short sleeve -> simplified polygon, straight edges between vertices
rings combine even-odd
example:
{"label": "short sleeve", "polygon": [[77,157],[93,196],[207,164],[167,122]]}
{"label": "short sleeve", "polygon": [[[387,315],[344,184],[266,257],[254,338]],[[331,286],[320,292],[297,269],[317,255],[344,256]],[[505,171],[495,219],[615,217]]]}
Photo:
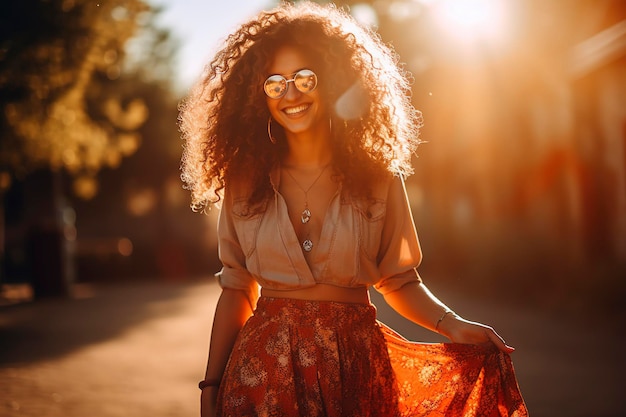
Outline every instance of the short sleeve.
{"label": "short sleeve", "polygon": [[383,295],[397,290],[408,283],[415,282],[420,284],[421,280],[417,272],[417,268],[421,262],[422,254],[403,178],[395,175],[391,181],[388,189],[386,213],[381,238],[381,243],[377,259],[378,267],[381,277],[380,281],[373,286]]}
{"label": "short sleeve", "polygon": [[234,224],[233,213],[233,198],[227,187],[225,188],[223,201],[218,220],[218,255],[223,267],[216,275],[222,288],[240,290],[245,292],[250,302],[251,307],[254,309],[259,296],[259,286],[255,279],[245,267],[246,263],[245,256],[239,241]]}

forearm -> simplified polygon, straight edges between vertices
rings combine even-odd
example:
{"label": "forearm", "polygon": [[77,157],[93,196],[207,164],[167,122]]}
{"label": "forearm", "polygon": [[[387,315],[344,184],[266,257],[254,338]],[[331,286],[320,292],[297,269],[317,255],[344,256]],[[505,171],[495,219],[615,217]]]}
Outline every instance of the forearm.
{"label": "forearm", "polygon": [[251,316],[252,312],[248,299],[243,291],[227,289],[223,289],[217,304],[212,328],[208,362],[206,370],[205,379],[210,380],[220,380],[222,376],[237,336],[247,319]]}
{"label": "forearm", "polygon": [[504,352],[510,353],[515,349],[505,344],[504,340],[498,335],[492,327],[479,323],[466,320],[454,313],[446,314],[450,309],[441,301],[422,283],[410,283],[397,290],[385,295],[385,299],[391,307],[404,317],[422,326],[445,336],[453,342],[477,344],[491,342]]}
{"label": "forearm", "polygon": [[387,303],[402,316],[423,327],[433,331],[437,331],[436,327],[438,322],[446,311],[451,310],[440,300],[422,283],[408,283],[397,290],[387,294],[384,297]]}

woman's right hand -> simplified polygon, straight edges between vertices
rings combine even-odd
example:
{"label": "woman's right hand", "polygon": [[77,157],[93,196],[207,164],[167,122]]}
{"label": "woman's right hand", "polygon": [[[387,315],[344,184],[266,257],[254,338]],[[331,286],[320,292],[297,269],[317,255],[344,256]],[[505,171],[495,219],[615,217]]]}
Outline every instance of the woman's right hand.
{"label": "woman's right hand", "polygon": [[218,388],[220,388],[216,386],[210,386],[202,389],[201,400],[201,417],[215,417],[217,412],[216,408]]}

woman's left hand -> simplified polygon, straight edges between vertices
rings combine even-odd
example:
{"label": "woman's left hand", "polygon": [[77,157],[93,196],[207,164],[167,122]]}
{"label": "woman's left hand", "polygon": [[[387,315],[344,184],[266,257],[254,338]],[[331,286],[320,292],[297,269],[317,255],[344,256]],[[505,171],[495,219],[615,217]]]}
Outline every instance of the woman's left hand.
{"label": "woman's left hand", "polygon": [[441,322],[438,329],[440,333],[448,338],[454,343],[477,344],[491,342],[502,351],[506,353],[511,353],[516,349],[507,345],[504,340],[492,327],[479,323],[466,320],[455,314],[448,314]]}

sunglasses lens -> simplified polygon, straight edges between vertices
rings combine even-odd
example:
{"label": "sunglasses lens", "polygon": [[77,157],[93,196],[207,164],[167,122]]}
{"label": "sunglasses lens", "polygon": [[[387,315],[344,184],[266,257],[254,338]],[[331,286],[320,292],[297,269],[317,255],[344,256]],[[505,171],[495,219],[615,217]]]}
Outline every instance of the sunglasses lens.
{"label": "sunglasses lens", "polygon": [[302,93],[310,93],[317,87],[317,75],[312,71],[304,68],[296,73],[293,79],[288,80],[280,75],[272,75],[264,82],[264,90],[267,96],[274,99],[278,99],[286,94],[288,82],[294,82],[295,87]]}
{"label": "sunglasses lens", "polygon": [[287,87],[287,82],[285,78],[279,75],[273,75],[266,80],[264,84],[264,90],[268,97],[273,98],[278,98],[284,95],[286,91]]}
{"label": "sunglasses lens", "polygon": [[317,79],[316,75],[313,71],[304,69],[295,74],[294,81],[295,86],[298,90],[304,93],[310,93],[316,88],[317,84]]}

